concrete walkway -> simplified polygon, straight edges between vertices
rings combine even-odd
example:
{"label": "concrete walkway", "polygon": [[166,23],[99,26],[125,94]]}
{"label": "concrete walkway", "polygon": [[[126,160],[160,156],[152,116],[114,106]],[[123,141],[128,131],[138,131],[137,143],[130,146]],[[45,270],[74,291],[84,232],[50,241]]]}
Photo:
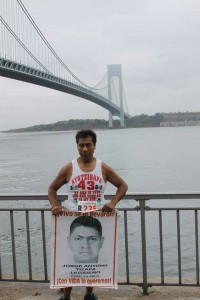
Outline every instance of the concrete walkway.
{"label": "concrete walkway", "polygon": [[[170,291],[165,291],[165,293],[160,293],[160,291],[153,289],[150,292],[148,296],[146,296],[142,295],[139,291],[135,291],[131,289],[124,289],[120,290],[122,291],[114,292],[109,291],[111,290],[101,291],[96,291],[99,300],[143,300],[141,299],[148,300],[181,300],[200,300],[200,297],[194,296],[192,292],[185,296],[182,292],[180,296],[177,292],[174,296],[174,294],[172,290],[171,292],[169,287],[168,290]],[[40,295],[30,296],[17,299],[19,300],[56,300],[60,298],[61,294],[59,295],[56,293],[52,292],[51,294],[46,294],[44,293]],[[76,291],[76,292],[73,293],[72,300],[83,300],[83,298],[84,292],[83,294]]]}
{"label": "concrete walkway", "polygon": [[[119,290],[108,289],[104,289],[96,288],[95,292],[98,296],[98,300],[143,300],[141,299],[150,300],[200,300],[200,287],[153,287],[148,290],[149,294],[145,297],[142,293],[142,288],[135,286],[119,286]],[[0,300],[7,300],[5,299],[14,300],[57,300],[61,297],[62,293],[59,292],[59,290],[49,290],[49,284],[33,283],[26,283],[0,282]],[[83,300],[85,289],[81,287],[82,288],[74,288],[72,292],[72,300]]]}

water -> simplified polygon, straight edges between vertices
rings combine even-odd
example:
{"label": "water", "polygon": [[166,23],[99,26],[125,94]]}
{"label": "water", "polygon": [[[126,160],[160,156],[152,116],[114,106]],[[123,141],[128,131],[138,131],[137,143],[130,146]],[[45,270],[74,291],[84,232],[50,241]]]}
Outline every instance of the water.
{"label": "water", "polygon": [[[129,192],[176,192],[199,191],[200,166],[200,157],[198,149],[200,148],[200,127],[177,127],[173,128],[148,128],[105,131],[101,130],[97,131],[98,139],[96,152],[96,156],[100,158],[114,168],[127,182],[129,186]],[[77,151],[75,141],[75,132],[54,132],[52,133],[38,133],[6,134],[0,133],[0,193],[46,193],[49,184],[61,167],[69,161],[77,156]],[[108,191],[113,191],[112,187],[108,185]]]}
{"label": "water", "polygon": [[[199,192],[200,164],[200,127],[176,127],[174,128],[152,128],[109,130],[97,130],[97,144],[96,155],[112,167],[125,179],[129,186],[129,192],[139,193],[164,192]],[[75,141],[75,132],[46,132],[42,133],[23,133],[19,134],[13,133],[6,134],[0,133],[0,194],[47,193],[48,186],[62,166],[77,156],[77,151]],[[164,256],[166,265],[164,270],[170,275],[177,273],[177,253],[172,249],[171,244],[175,238],[174,227],[176,223],[175,215],[171,212],[166,212],[163,217],[168,226],[164,226],[165,244]],[[158,229],[156,215],[152,212],[146,217],[150,225],[147,230],[147,245],[150,250],[148,256],[148,262],[149,272],[154,275],[159,275],[159,252]],[[184,218],[191,221],[184,228],[182,244],[183,271],[194,277],[193,247],[194,241],[193,215],[187,211],[181,218],[184,227]],[[133,258],[130,264],[135,274],[141,274],[141,256],[140,235],[138,227],[140,215],[136,212],[132,212],[129,216],[129,251]],[[39,229],[40,217],[35,213],[32,217],[31,221],[32,257],[35,273],[40,273],[41,263],[38,259],[37,241],[41,240],[41,233]],[[22,272],[26,272],[23,268],[23,260],[28,256],[22,244],[26,239],[24,228],[25,220],[21,213],[17,213],[22,221],[16,226],[16,249],[18,250],[17,259],[22,268]],[[2,252],[6,248],[10,249],[3,258],[11,259],[11,252],[10,234],[6,225],[1,228],[2,246]],[[125,272],[124,261],[124,247],[122,239],[120,243],[120,257],[119,261],[121,276]],[[9,217],[4,215],[1,219],[1,224],[9,223]],[[115,188],[108,184],[106,192],[114,192]],[[151,206],[157,205],[155,201],[151,201]],[[65,193],[65,186],[59,192]],[[3,272],[8,269],[4,263]],[[47,214],[47,226],[50,222]],[[31,203],[31,206],[38,205],[38,203]],[[192,204],[196,201],[192,200],[188,205]],[[169,206],[167,201],[162,204]],[[121,235],[124,228],[120,227]]]}

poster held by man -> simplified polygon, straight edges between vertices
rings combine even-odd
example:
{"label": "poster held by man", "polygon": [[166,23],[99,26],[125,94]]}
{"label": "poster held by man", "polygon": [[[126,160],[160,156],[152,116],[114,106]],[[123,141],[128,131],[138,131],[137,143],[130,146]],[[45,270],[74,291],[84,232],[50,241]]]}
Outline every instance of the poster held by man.
{"label": "poster held by man", "polygon": [[117,212],[115,211],[108,213],[97,211],[86,213],[63,211],[60,215],[52,216],[53,221],[52,224],[51,273],[51,288],[60,288],[76,286],[94,286],[110,288],[117,288],[117,251],[118,229],[118,221],[119,217]]}

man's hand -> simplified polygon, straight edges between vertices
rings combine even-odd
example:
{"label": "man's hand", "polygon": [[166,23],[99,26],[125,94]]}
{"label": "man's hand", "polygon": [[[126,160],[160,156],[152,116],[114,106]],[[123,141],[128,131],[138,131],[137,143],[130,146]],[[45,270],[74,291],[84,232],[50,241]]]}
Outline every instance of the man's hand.
{"label": "man's hand", "polygon": [[105,212],[109,212],[113,211],[116,205],[116,204],[111,201],[110,202],[106,204],[102,207],[102,211]]}
{"label": "man's hand", "polygon": [[51,212],[53,215],[57,215],[61,213],[62,213],[63,209],[61,206],[56,205],[51,208]]}

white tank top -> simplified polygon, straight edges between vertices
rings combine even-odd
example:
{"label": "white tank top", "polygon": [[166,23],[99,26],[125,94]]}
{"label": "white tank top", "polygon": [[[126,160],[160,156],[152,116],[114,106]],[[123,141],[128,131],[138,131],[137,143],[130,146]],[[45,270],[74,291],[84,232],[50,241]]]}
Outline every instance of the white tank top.
{"label": "white tank top", "polygon": [[72,175],[68,183],[67,182],[68,200],[66,206],[69,211],[88,212],[98,210],[102,208],[105,203],[104,194],[106,184],[103,178],[102,171],[102,163],[100,159],[96,159],[96,165],[93,171],[89,172],[85,172],[81,170],[78,164],[77,159],[72,161]]}

